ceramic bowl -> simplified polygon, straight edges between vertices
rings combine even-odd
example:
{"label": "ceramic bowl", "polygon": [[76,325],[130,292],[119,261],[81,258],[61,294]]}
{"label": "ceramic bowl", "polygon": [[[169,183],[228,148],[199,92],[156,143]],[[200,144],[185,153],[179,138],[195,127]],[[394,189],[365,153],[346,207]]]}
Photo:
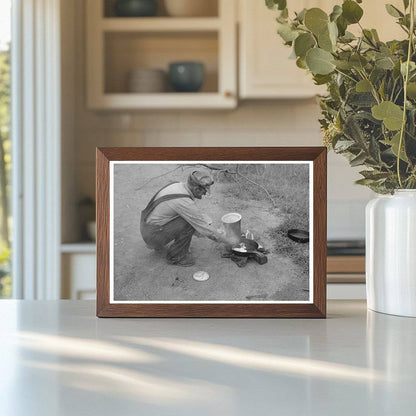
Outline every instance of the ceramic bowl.
{"label": "ceramic bowl", "polygon": [[158,69],[144,68],[140,68],[130,72],[128,78],[128,92],[137,93],[159,93],[167,91],[167,75],[165,71]]}
{"label": "ceramic bowl", "polygon": [[200,90],[204,82],[205,78],[205,71],[204,64],[199,62],[187,62],[174,62],[169,65],[169,80],[172,87],[176,92],[196,92]]}
{"label": "ceramic bowl", "polygon": [[158,0],[117,0],[114,7],[115,12],[116,16],[123,17],[148,17],[157,15],[158,4]]}

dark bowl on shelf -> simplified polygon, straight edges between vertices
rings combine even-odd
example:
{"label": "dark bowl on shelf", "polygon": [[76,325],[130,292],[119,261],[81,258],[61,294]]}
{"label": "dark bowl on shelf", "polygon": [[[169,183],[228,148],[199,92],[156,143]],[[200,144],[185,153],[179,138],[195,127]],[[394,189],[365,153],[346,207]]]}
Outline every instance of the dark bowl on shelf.
{"label": "dark bowl on shelf", "polygon": [[174,62],[169,65],[169,80],[172,87],[176,92],[198,92],[201,88],[204,82],[205,78],[205,68],[203,63],[197,62],[187,62]]}
{"label": "dark bowl on shelf", "polygon": [[157,15],[158,4],[158,0],[117,0],[114,6],[116,16],[123,17],[149,17]]}

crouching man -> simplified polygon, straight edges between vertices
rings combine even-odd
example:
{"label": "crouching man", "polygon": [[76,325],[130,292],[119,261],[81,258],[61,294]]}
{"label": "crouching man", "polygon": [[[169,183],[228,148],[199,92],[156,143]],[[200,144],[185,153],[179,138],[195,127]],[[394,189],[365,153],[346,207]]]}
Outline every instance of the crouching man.
{"label": "crouching man", "polygon": [[188,177],[186,182],[170,183],[156,193],[142,212],[140,228],[142,237],[148,247],[158,251],[166,250],[166,246],[171,243],[167,248],[167,263],[184,267],[191,266],[196,263],[189,251],[192,238],[195,232],[216,242],[232,245],[237,242],[227,238],[222,234],[213,228],[204,215],[195,204],[195,199],[201,199],[209,190],[214,181],[209,172],[204,170],[195,170]]}

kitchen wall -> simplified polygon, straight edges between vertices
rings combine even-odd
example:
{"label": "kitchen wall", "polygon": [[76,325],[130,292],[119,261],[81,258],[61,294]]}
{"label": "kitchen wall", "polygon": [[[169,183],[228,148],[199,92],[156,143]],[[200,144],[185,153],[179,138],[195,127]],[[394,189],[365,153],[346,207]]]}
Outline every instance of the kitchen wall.
{"label": "kitchen wall", "polygon": [[[87,110],[85,104],[85,39],[84,0],[65,1],[63,44],[63,89],[64,105],[63,126],[63,238],[67,242],[77,238],[71,217],[77,221],[77,201],[86,196],[95,196],[95,146],[320,146],[322,140],[318,122],[319,112],[315,99],[303,100],[277,100],[241,102],[236,110],[228,111],[168,111],[100,112]],[[357,171],[350,168],[343,158],[330,153],[328,163],[328,238],[356,238],[364,236],[364,205],[373,194],[366,189],[353,183],[358,177]]]}

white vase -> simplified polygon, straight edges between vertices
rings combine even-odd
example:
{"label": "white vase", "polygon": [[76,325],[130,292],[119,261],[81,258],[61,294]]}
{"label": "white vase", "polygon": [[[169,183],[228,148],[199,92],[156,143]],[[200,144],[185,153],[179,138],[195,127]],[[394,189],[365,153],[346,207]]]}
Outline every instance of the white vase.
{"label": "white vase", "polygon": [[367,304],[369,309],[379,312],[396,315],[416,317],[416,190],[397,190],[394,195],[380,196],[370,201],[366,208],[366,276]]}

